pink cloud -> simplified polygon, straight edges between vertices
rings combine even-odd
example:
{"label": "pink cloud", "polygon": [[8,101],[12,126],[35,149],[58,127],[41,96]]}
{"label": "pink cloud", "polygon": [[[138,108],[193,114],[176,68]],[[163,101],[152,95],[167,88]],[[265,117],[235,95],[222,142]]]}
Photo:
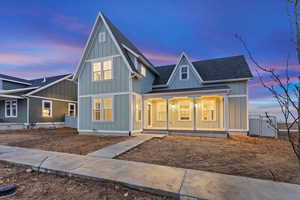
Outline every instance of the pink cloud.
{"label": "pink cloud", "polygon": [[0,64],[13,65],[17,65],[17,66],[21,65],[34,64],[42,63],[43,62],[43,58],[38,56],[28,55],[24,54],[12,53],[0,53]]}
{"label": "pink cloud", "polygon": [[168,55],[159,54],[153,53],[145,53],[144,55],[148,58],[155,61],[165,62],[169,62],[174,63],[178,60],[178,56]]}
{"label": "pink cloud", "polygon": [[52,17],[52,21],[55,23],[57,23],[70,30],[77,31],[79,31],[83,33],[84,34],[88,34],[89,28],[89,26],[80,22],[80,20],[76,17],[72,16],[68,16],[62,13],[57,13]]}
{"label": "pink cloud", "polygon": [[[259,81],[255,82],[250,82],[249,85],[250,88],[261,87],[262,87],[262,83]],[[268,80],[263,82],[268,86],[273,86],[277,85],[277,82],[273,80]],[[291,77],[290,79],[290,83],[298,81],[298,77]],[[284,83],[285,83],[287,79],[285,78],[281,78],[280,80]]]}

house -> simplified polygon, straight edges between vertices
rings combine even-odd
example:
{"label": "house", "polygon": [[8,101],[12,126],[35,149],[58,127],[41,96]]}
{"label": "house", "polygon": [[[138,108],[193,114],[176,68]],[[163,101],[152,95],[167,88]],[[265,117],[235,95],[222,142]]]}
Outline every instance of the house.
{"label": "house", "polygon": [[246,134],[248,130],[248,80],[253,77],[243,56],[237,56],[192,62],[184,52],[175,64],[164,66],[155,66],[139,51],[137,47],[124,36],[112,23],[107,17],[99,13],[87,42],[81,59],[73,78],[78,82],[78,133],[86,134],[130,135],[141,132],[151,132],[216,136],[227,136],[227,133]]}
{"label": "house", "polygon": [[72,116],[76,115],[77,101],[77,84],[72,79],[72,74],[61,75],[30,80],[23,79],[11,76],[0,74],[0,130],[11,129],[22,129],[32,127],[54,127],[63,126],[65,115],[70,115]]}

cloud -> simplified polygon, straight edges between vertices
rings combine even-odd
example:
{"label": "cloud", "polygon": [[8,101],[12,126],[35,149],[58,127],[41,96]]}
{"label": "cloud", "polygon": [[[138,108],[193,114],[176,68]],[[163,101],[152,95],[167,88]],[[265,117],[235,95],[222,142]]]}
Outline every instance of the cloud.
{"label": "cloud", "polygon": [[174,63],[177,61],[178,57],[179,56],[167,55],[155,53],[144,53],[145,56],[151,60],[158,62],[165,62],[163,63],[167,62]]}

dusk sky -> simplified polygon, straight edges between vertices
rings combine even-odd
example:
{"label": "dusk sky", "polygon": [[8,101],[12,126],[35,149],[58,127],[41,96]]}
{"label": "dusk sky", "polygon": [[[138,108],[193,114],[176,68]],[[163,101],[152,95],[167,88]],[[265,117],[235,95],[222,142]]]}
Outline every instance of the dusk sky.
{"label": "dusk sky", "polygon": [[[269,1],[253,0],[249,1],[233,0],[154,0],[147,1],[119,0],[18,0],[2,0],[0,8],[0,24],[1,28],[0,35],[0,73],[31,79],[47,75],[53,75],[74,72],[93,24],[99,11],[103,12],[155,65],[172,64],[176,62],[181,52],[185,51],[191,60],[199,60],[238,55],[247,55],[242,45],[233,35],[237,34],[241,35],[247,43],[254,56],[260,63],[283,71],[288,53],[291,53],[290,62],[291,76],[295,81],[300,68],[296,63],[296,57],[294,47],[291,42],[291,34],[286,0],[275,0]],[[250,104],[250,112],[259,112],[270,111],[274,112],[278,110],[270,95],[260,84],[256,77],[255,67],[247,57],[249,64],[255,77],[249,84]]]}

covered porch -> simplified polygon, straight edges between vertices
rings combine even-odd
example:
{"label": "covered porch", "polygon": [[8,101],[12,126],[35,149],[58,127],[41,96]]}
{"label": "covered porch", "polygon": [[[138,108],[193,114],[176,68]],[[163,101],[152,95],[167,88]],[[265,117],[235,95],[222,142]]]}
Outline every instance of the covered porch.
{"label": "covered porch", "polygon": [[179,132],[199,132],[204,131],[208,133],[211,132],[223,132],[227,131],[228,111],[228,99],[227,92],[215,93],[194,93],[192,94],[175,94],[171,96],[166,94],[160,95],[148,95],[144,96],[143,115],[144,118],[143,123],[143,127],[144,131],[151,130]]}

